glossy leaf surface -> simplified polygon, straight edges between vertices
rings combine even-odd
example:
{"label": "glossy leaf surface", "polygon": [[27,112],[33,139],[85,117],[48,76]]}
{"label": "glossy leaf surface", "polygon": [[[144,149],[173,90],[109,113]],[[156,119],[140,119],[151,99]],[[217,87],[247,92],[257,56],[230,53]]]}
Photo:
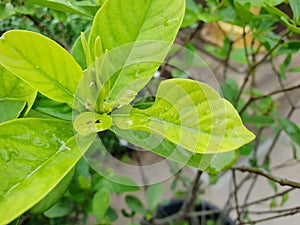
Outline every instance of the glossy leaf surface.
{"label": "glossy leaf surface", "polygon": [[0,78],[1,82],[0,87],[0,99],[6,99],[24,101],[26,102],[26,107],[25,114],[28,113],[35,100],[37,92],[31,87],[26,83],[0,65]]}
{"label": "glossy leaf surface", "polygon": [[[57,120],[47,119],[19,119],[0,124],[0,168],[2,168],[0,172],[1,185],[0,188],[0,221],[5,224],[8,223],[29,209],[37,203],[51,191],[63,178],[72,168],[81,157],[81,153],[78,149],[75,139],[70,137],[74,136],[71,123]],[[88,147],[90,143],[84,142],[83,145]]]}
{"label": "glossy leaf surface", "polygon": [[72,105],[75,91],[82,76],[82,71],[80,67],[69,53],[58,44],[42,35],[28,31],[13,30],[5,33],[0,39],[0,62],[4,67],[18,76],[44,95],[58,102],[63,102]]}
{"label": "glossy leaf surface", "polygon": [[208,86],[202,83],[190,80],[180,79],[165,80],[159,86],[154,104],[150,108],[142,110],[130,106],[126,106],[116,111],[112,114],[113,122],[118,128],[128,130],[138,130],[157,135],[164,139],[195,153],[219,153],[233,150],[253,140],[255,136],[243,125],[242,121],[234,107],[227,101],[221,98],[220,95]]}
{"label": "glossy leaf surface", "polygon": [[[89,41],[90,50],[93,56],[97,55],[96,51],[102,52],[95,47],[96,38],[101,38],[102,47],[103,53],[106,49],[111,50],[123,46],[118,52],[119,58],[117,62],[112,61],[114,66],[117,64],[117,69],[114,74],[108,74],[110,78],[110,90],[107,97],[107,101],[119,105],[126,105],[132,100],[137,92],[146,85],[163,61],[169,50],[174,40],[182,22],[185,6],[185,0],[176,0],[178,1],[168,0],[163,1],[157,0],[149,0],[145,1],[135,0],[130,0],[125,2],[120,0],[111,0],[105,2],[101,9],[96,15],[94,21],[90,34]],[[142,61],[143,55],[151,56],[155,60]],[[122,99],[119,103],[115,103],[118,99]],[[128,90],[131,93],[129,98]],[[143,41],[143,44],[138,44]]]}

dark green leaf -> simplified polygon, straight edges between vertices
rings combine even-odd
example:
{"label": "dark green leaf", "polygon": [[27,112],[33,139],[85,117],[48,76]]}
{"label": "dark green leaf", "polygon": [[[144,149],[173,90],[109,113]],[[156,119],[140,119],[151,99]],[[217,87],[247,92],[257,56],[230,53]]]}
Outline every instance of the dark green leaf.
{"label": "dark green leaf", "polygon": [[294,142],[300,146],[300,128],[293,122],[289,119],[284,117],[279,116],[278,118],[278,122],[281,128]]}
{"label": "dark green leaf", "polygon": [[13,100],[6,100],[0,99],[0,123],[18,118],[20,116],[26,105],[26,103],[25,101]]}
{"label": "dark green leaf", "polygon": [[69,215],[72,213],[72,209],[68,203],[66,202],[59,202],[45,212],[44,213],[45,216],[49,218],[56,218],[63,217]]}

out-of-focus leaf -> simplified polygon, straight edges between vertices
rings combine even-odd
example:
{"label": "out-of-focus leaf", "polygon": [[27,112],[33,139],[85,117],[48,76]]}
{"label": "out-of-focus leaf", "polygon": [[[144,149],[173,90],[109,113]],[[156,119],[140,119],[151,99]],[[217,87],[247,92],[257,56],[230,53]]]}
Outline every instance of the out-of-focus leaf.
{"label": "out-of-focus leaf", "polygon": [[125,201],[129,208],[134,212],[139,213],[143,215],[145,215],[147,212],[144,207],[142,203],[138,198],[134,196],[129,195],[125,197]]}
{"label": "out-of-focus leaf", "polygon": [[148,208],[150,210],[154,210],[157,206],[161,200],[161,199],[163,192],[163,187],[161,183],[157,183],[159,184],[154,184],[148,187],[148,188],[146,192]]}
{"label": "out-of-focus leaf", "polygon": [[300,21],[300,1],[298,0],[289,0],[289,3],[293,13],[293,19],[297,25]]}
{"label": "out-of-focus leaf", "polygon": [[300,129],[298,125],[297,125],[289,119],[281,116],[278,117],[278,122],[281,128],[299,147],[300,145]]}
{"label": "out-of-focus leaf", "polygon": [[98,223],[102,222],[104,219],[104,217],[108,209],[110,201],[110,194],[108,190],[106,189],[100,189],[94,196],[92,202],[92,207],[93,213],[96,217]]}
{"label": "out-of-focus leaf", "polygon": [[44,213],[45,216],[49,218],[56,218],[63,217],[69,215],[72,213],[72,209],[68,203],[66,202],[59,202],[45,212]]}
{"label": "out-of-focus leaf", "polygon": [[289,197],[289,193],[286,193],[283,195],[282,196],[280,205],[281,207],[285,205],[284,204],[288,201]]}
{"label": "out-of-focus leaf", "polygon": [[15,12],[13,5],[10,3],[2,3],[1,1],[0,6],[0,20],[8,19],[9,18],[16,13]]}

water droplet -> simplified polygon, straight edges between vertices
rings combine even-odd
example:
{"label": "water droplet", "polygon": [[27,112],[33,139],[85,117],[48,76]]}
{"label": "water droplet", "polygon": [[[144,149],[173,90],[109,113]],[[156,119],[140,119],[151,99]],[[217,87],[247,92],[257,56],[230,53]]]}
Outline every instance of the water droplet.
{"label": "water droplet", "polygon": [[61,146],[58,151],[61,152],[66,150],[70,151],[71,149],[72,148],[68,147],[64,141],[60,141],[61,145]]}
{"label": "water droplet", "polygon": [[41,166],[39,166],[36,168],[30,173],[26,176],[26,179],[30,178],[31,176],[41,168]]}
{"label": "water droplet", "polygon": [[40,146],[38,147],[43,146],[45,145],[44,141],[43,143],[39,137],[37,137],[33,139],[32,144],[36,146]]}
{"label": "water droplet", "polygon": [[124,121],[125,124],[129,126],[130,126],[134,123],[133,122],[132,120],[127,120],[129,121]]}
{"label": "water droplet", "polygon": [[90,82],[91,83],[87,86],[90,88],[95,85],[95,82],[94,81]]}
{"label": "water droplet", "polygon": [[169,20],[165,21],[164,26],[169,26],[173,24],[178,23],[178,18],[174,18],[172,19],[167,19]]}
{"label": "water droplet", "polygon": [[30,138],[30,133],[28,132],[27,134],[16,136],[12,136],[12,138],[22,140],[29,140]]}
{"label": "water droplet", "polygon": [[9,156],[7,152],[4,148],[1,148],[0,151],[0,157],[2,157],[6,163],[7,162],[9,161]]}
{"label": "water droplet", "polygon": [[39,66],[35,66],[35,67],[38,71],[40,68]]}

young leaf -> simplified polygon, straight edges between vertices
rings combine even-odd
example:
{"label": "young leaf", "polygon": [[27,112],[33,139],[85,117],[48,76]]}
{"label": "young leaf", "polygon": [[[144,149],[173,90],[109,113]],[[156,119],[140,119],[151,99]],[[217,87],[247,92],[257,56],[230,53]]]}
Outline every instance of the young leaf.
{"label": "young leaf", "polygon": [[147,202],[149,211],[150,210],[154,210],[157,206],[161,200],[161,199],[163,192],[163,188],[161,183],[157,183],[159,184],[154,184],[149,187],[148,188],[146,193],[147,197]]}
{"label": "young leaf", "polygon": [[53,41],[39,34],[28,31],[12,30],[5,33],[0,39],[0,63],[7,69],[28,83],[37,90],[46,96],[56,101],[66,103],[71,106],[73,102],[73,96],[76,90],[78,84],[82,76],[82,70],[71,55],[59,45]]}
{"label": "young leaf", "polygon": [[287,118],[283,117],[279,116],[281,117],[278,117],[278,122],[280,126],[284,131],[294,142],[300,146],[300,128],[293,122]]}
{"label": "young leaf", "polygon": [[[108,97],[109,101],[115,102],[119,99],[123,99],[121,104],[126,106],[133,98],[127,97],[129,91],[135,94],[147,84],[167,54],[173,42],[180,27],[184,14],[185,4],[185,0],[163,0],[165,1],[155,0],[144,1],[136,0],[129,0],[125,1],[117,0],[110,0],[105,2],[96,15],[90,32],[89,43],[93,56],[97,37],[101,37],[101,42],[104,50],[111,50],[121,46],[127,45],[127,49],[119,52],[118,66],[121,70],[111,79],[110,90]],[[155,60],[148,60],[146,65],[139,65],[140,55],[147,51],[147,57],[152,56]],[[148,42],[148,47],[144,43],[144,48],[140,45],[135,44],[139,42]],[[149,42],[153,42],[150,47]]]}
{"label": "young leaf", "polygon": [[[0,124],[0,168],[1,166],[0,177],[1,182],[0,191],[0,221],[5,225],[32,207],[47,195],[63,178],[68,173],[81,157],[81,153],[73,136],[72,123],[57,120],[47,119],[19,119]],[[90,139],[83,139],[87,141],[81,144],[88,149]]]}
{"label": "young leaf", "polygon": [[96,217],[98,223],[99,221],[99,223],[103,221],[106,213],[108,209],[110,201],[110,194],[108,190],[106,189],[100,189],[94,196],[92,202],[92,207],[93,213]]}
{"label": "young leaf", "polygon": [[221,98],[218,93],[208,86],[202,83],[191,80],[179,79],[165,80],[159,86],[154,104],[150,108],[143,110],[126,106],[113,112],[112,116],[114,125],[121,129],[128,130],[138,130],[157,135],[194,153],[220,153],[234,150],[253,140],[255,136],[248,130],[244,126],[237,112],[229,102]]}
{"label": "young leaf", "polygon": [[0,99],[8,99],[12,100],[25,101],[26,103],[25,115],[29,112],[35,100],[37,93],[36,91],[23,81],[0,65],[0,76],[1,84],[0,95]]}

